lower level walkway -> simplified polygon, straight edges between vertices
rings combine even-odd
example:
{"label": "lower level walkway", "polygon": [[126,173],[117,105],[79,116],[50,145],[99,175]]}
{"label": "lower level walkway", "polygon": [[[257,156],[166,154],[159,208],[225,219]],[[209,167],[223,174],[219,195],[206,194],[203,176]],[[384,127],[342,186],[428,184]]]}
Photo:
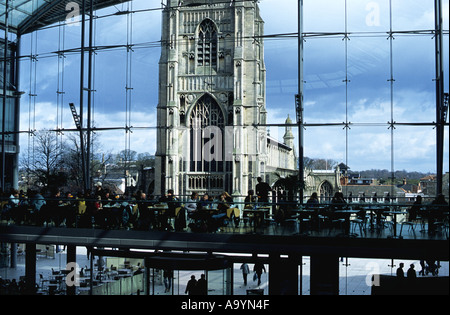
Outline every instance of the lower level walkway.
{"label": "lower level walkway", "polygon": [[[339,295],[371,295],[371,289],[368,285],[371,274],[395,275],[400,263],[404,263],[404,272],[406,276],[409,265],[413,263],[418,277],[434,277],[431,273],[419,275],[420,268],[420,261],[416,260],[402,260],[358,258],[341,258],[339,265]],[[59,253],[40,255],[37,256],[36,265],[37,284],[42,285],[44,280],[49,280],[52,276],[52,271],[61,270],[65,269],[67,259],[65,249],[61,247]],[[265,265],[267,272],[262,274],[261,285],[257,286],[257,282],[253,281],[253,272],[248,277],[247,284],[245,287],[239,263],[233,263],[233,277],[234,281],[233,286],[234,295],[246,295],[248,290],[262,290],[264,295],[268,295],[269,266]],[[165,292],[165,287],[162,277],[155,281],[155,295],[169,295],[173,293],[175,295],[185,295],[185,291],[186,285],[192,274],[198,279],[203,271],[191,272],[193,271],[176,271],[174,274],[174,288],[169,293]],[[25,255],[19,254],[17,258],[17,268],[12,268],[6,267],[0,268],[0,278],[5,281],[14,279],[18,282],[21,276],[25,276]],[[310,257],[302,257],[302,267],[299,271],[299,294],[308,295],[310,294],[309,282],[310,278]],[[77,247],[77,262],[80,268],[88,268],[90,264],[85,247]],[[449,276],[449,262],[440,262],[440,267],[438,270],[438,276]],[[210,288],[209,295],[213,295],[220,294],[220,292]],[[250,270],[253,271],[253,264],[249,264]],[[48,294],[48,287],[42,294]],[[99,262],[96,256],[94,262]],[[81,293],[80,288],[78,293]]]}

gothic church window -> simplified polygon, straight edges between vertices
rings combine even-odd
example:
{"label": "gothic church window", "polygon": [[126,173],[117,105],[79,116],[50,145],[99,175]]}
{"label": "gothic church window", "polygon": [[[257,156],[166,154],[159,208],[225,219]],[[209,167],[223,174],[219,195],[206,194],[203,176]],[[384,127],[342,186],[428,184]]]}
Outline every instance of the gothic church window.
{"label": "gothic church window", "polygon": [[333,186],[327,181],[325,181],[320,187],[319,192],[320,190],[320,195],[321,201],[326,202],[330,202],[333,195]]}
{"label": "gothic church window", "polygon": [[[190,115],[191,137],[190,145],[191,149],[191,161],[190,172],[223,172],[223,155],[212,160],[204,156],[204,148],[213,143],[211,147],[215,151],[210,153],[217,153],[222,151],[222,148],[215,147],[215,145],[223,145],[223,141],[217,141],[218,139],[222,140],[225,123],[225,119],[222,110],[214,99],[210,95],[206,94],[197,102]],[[206,134],[206,131],[210,132],[210,130],[219,132],[222,134]],[[206,127],[218,127],[211,130]],[[215,139],[212,137],[219,137]]]}
{"label": "gothic church window", "polygon": [[210,19],[205,19],[201,24],[199,28],[198,40],[197,51],[197,66],[208,66],[217,67],[217,30],[215,25]]}

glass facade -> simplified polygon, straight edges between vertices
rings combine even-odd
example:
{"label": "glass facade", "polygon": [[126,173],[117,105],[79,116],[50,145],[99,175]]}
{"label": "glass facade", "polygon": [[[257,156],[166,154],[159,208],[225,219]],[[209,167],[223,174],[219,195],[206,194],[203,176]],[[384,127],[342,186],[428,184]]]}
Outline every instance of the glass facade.
{"label": "glass facade", "polygon": [[[448,201],[449,139],[448,117],[443,124],[443,146],[440,152],[437,137],[437,81],[444,80],[444,93],[448,93],[449,72],[448,37],[448,0],[441,1],[443,8],[443,78],[436,71],[436,48],[435,1],[379,0],[375,1],[337,0],[324,3],[317,1],[303,1],[303,66],[304,156],[314,159],[324,159],[326,164],[320,171],[332,170],[327,161],[342,163],[355,172],[372,169],[387,170],[390,176],[382,181],[403,180],[395,175],[399,170],[435,175],[439,171],[438,154],[443,157],[443,174],[448,174],[441,188]],[[44,28],[35,27],[40,23],[29,24],[51,1],[9,1],[11,12],[7,21],[14,38],[8,46],[8,59],[0,62],[0,85],[6,87],[7,95],[2,98],[1,126],[6,130],[1,136],[5,147],[5,188],[18,188],[18,148],[20,134],[21,156],[30,163],[35,157],[36,131],[47,130],[58,135],[58,141],[71,140],[78,135],[68,103],[75,103],[83,119],[83,127],[91,130],[99,146],[92,146],[90,160],[103,163],[92,172],[107,177],[106,169],[115,166],[107,160],[108,153],[130,150],[139,153],[153,155],[156,149],[159,58],[161,49],[161,13],[164,7],[149,1],[98,1],[93,20],[91,38],[88,18],[85,33],[81,35],[81,23],[70,23],[50,16]],[[298,46],[296,6],[289,1],[289,11],[281,1],[274,5],[269,1],[262,1],[260,5],[267,34],[264,39],[267,74],[267,126],[271,137],[281,140],[285,131],[286,116],[296,117],[294,95],[298,93]],[[208,293],[220,295],[268,292],[270,270],[267,263],[262,286],[255,285],[252,272],[248,277],[248,285],[243,284],[241,262],[235,262],[231,268],[209,271],[202,269],[188,270],[176,269],[169,291],[165,291],[163,270],[151,267],[127,285],[133,293],[183,295],[186,284],[193,273],[197,279],[203,274],[207,275]],[[368,275],[377,272],[393,276],[402,260],[395,258],[383,260],[339,256],[339,294],[371,294]],[[261,231],[251,224],[250,219],[242,216],[239,233],[231,223],[218,232],[256,234],[260,232],[276,236],[297,235],[302,231],[326,237],[340,235],[342,225],[329,226],[332,233],[320,228],[323,221],[293,220],[278,225],[270,216]],[[63,270],[67,264],[63,253],[53,246],[41,245],[38,252],[44,264],[36,279],[49,293],[55,285],[49,266]],[[200,37],[203,50],[192,52],[198,62],[216,64],[213,52],[218,51],[215,25],[206,21]],[[311,260],[306,256],[301,258],[298,269],[298,294],[310,294]],[[401,223],[392,231],[393,219],[382,218],[383,234],[360,232],[360,237],[386,239],[398,232],[408,217],[402,213]],[[435,178],[429,177],[421,185],[428,204],[438,192]],[[423,222],[416,222],[415,229],[403,230],[405,238],[435,240],[434,235],[420,234]],[[331,179],[326,179],[317,192],[328,201],[335,186]],[[4,268],[11,260],[11,246],[1,242],[1,264]],[[404,201],[405,210],[415,198],[415,193],[396,200],[387,206],[391,211]],[[446,221],[439,227],[439,240],[448,240],[448,212]],[[17,279],[25,273],[21,265],[25,263],[22,248],[17,248],[19,266]],[[97,294],[118,294],[112,284],[106,284]],[[414,263],[418,273],[422,256],[414,260],[404,261],[405,271]],[[0,0],[0,24],[5,22],[5,0]],[[205,165],[184,165],[182,160],[179,169],[204,169]],[[352,215],[351,230],[360,228],[358,218]],[[10,269],[1,268],[1,278],[11,278]],[[297,151],[299,126],[292,126]],[[448,275],[448,262],[442,262],[441,275]],[[228,120],[223,112],[215,122],[219,125]],[[211,169],[230,169],[230,165],[206,166]],[[246,187],[251,188],[255,180],[250,173]],[[342,185],[342,191],[347,199],[351,189]],[[361,198],[366,189],[361,188],[353,198]],[[89,286],[79,286],[79,292],[88,292]],[[372,186],[367,190],[372,196],[377,189]],[[380,193],[392,192],[393,184]],[[56,282],[57,288],[64,288],[64,283]],[[89,218],[89,229],[96,223]],[[192,177],[192,185],[201,180]],[[0,53],[4,51],[4,44],[0,43]],[[6,81],[2,74],[6,66]],[[122,229],[134,229],[123,224]],[[219,178],[217,186],[224,187]],[[203,116],[211,121],[206,111]],[[146,183],[151,187],[151,178]]]}
{"label": "glass facade", "polygon": [[8,42],[7,48],[4,41],[0,41],[0,49],[2,56],[0,66],[1,75],[0,78],[1,99],[0,124],[1,131],[0,140],[2,144],[0,151],[5,153],[0,156],[0,161],[4,161],[5,167],[2,167],[2,176],[3,180],[0,185],[4,191],[17,186],[18,181],[17,174],[19,147],[19,138],[18,134],[19,130],[19,99],[23,93],[18,90],[17,73],[18,70],[16,57],[17,55],[17,47],[15,42]]}
{"label": "glass facade", "polygon": [[[348,165],[352,171],[371,169],[403,170],[436,173],[436,138],[435,134],[436,108],[436,94],[434,1],[415,1],[413,5],[402,5],[401,1],[383,1],[373,2],[338,1],[324,9],[309,1],[304,2],[303,33],[304,43],[303,57],[304,75],[304,155],[311,158],[327,158]],[[91,93],[86,86],[83,94],[85,126],[89,94],[92,114],[91,126],[100,136],[103,150],[129,150],[153,153],[156,149],[156,119],[158,58],[160,53],[159,35],[161,10],[138,0],[113,8],[98,10],[93,35],[93,60]],[[21,124],[21,129],[33,130],[48,127],[57,131],[73,129],[73,121],[67,106],[68,102],[80,103],[80,25],[75,26],[62,23],[21,36],[21,86],[30,96],[28,102],[22,99],[22,116],[32,115],[32,119]],[[293,95],[297,93],[298,80],[294,65],[298,63],[296,38],[281,35],[271,19],[276,14],[289,14],[279,7],[272,13],[270,4],[261,3],[261,10],[265,20],[267,32],[278,31],[265,39],[265,57],[267,65],[267,107],[270,118],[267,123],[271,133],[281,139],[286,113],[295,118]],[[84,83],[88,82],[88,37],[86,33],[85,46]],[[448,141],[445,137],[443,152],[444,173],[448,171]],[[448,19],[444,10],[443,47],[448,43]],[[448,51],[444,50],[444,82],[448,82]],[[59,115],[42,119],[41,114],[47,112],[47,108]],[[296,26],[296,19],[287,22],[285,28]],[[24,134],[21,138],[22,145],[29,142]],[[448,122],[444,127],[444,134],[448,135]],[[443,1],[444,8],[448,5],[448,1]]]}
{"label": "glass facade", "polygon": [[[144,268],[144,259],[93,256],[93,295],[143,295],[166,296],[171,295],[186,296],[186,286],[193,275],[197,281],[204,274],[207,282],[207,295],[255,295],[259,294],[268,295],[270,284],[270,270],[269,265],[265,264],[266,272],[262,273],[260,286],[253,272],[254,264],[248,262],[249,273],[245,284],[241,267],[243,263],[235,263],[229,268],[218,270],[174,270],[172,278],[165,270],[157,268]],[[421,260],[393,259],[374,259],[351,257],[337,258],[339,266],[339,295],[372,295],[372,286],[377,285],[378,276],[396,276],[398,267],[403,263],[403,270],[406,275],[412,264],[418,278],[429,279],[439,276],[444,278],[449,276],[448,261],[435,261],[434,269],[430,261]],[[48,294],[49,290],[54,294],[64,294],[67,288],[67,250],[62,246],[37,245],[38,254],[36,280],[41,294]],[[87,255],[86,248],[77,247],[77,273],[78,277],[77,294],[84,295],[89,295],[91,290],[90,259]],[[25,277],[25,245],[18,245],[17,268],[9,268],[7,262],[0,267],[0,279],[15,279],[19,283],[20,279]],[[310,295],[311,259],[308,255],[301,259],[298,270],[298,295]],[[9,294],[9,287],[2,284],[0,296]],[[97,268],[102,261],[102,272]],[[233,258],[239,260],[239,254]]]}

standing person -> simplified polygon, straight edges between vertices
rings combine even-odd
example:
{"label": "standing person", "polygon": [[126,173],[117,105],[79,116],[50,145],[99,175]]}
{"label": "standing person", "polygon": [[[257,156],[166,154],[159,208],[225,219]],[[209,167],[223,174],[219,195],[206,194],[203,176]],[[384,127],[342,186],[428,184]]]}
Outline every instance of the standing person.
{"label": "standing person", "polygon": [[410,264],[410,267],[407,272],[407,279],[410,280],[415,280],[417,277],[416,272],[414,268],[414,264]]}
{"label": "standing person", "polygon": [[137,202],[139,211],[139,215],[137,228],[140,230],[148,231],[150,228],[154,226],[155,222],[155,217],[153,209],[149,209],[149,204],[147,200],[147,197],[145,193],[141,191],[140,190],[137,194]]}
{"label": "standing person", "polygon": [[256,274],[258,281],[258,287],[261,283],[261,278],[262,272],[266,273],[266,270],[264,266],[265,265],[260,262],[256,262],[254,266],[254,271]]}
{"label": "standing person", "polygon": [[267,203],[268,201],[268,196],[271,189],[270,185],[265,182],[263,182],[261,177],[258,177],[257,179],[258,183],[256,186],[256,193],[258,197],[258,201],[262,203]]}
{"label": "standing person", "polygon": [[165,293],[170,292],[172,282],[173,278],[173,270],[165,269],[163,272],[164,281],[165,289]]}
{"label": "standing person", "polygon": [[197,280],[195,279],[195,275],[192,275],[190,280],[188,282],[185,291],[185,293],[190,295],[194,295],[196,291]]}
{"label": "standing person", "polygon": [[61,210],[60,206],[61,206],[63,202],[61,198],[61,194],[60,190],[57,188],[55,189],[54,189],[50,198],[48,198],[47,203],[47,208],[49,212],[47,215],[48,215],[50,220],[54,222],[55,226],[59,226],[62,222],[64,218],[60,210]]}
{"label": "standing person", "polygon": [[403,272],[404,263],[400,263],[399,266],[399,268],[397,268],[396,275],[398,279],[404,279],[404,270]]}
{"label": "standing person", "polygon": [[201,274],[201,276],[199,280],[197,281],[196,288],[196,293],[199,295],[207,295],[207,280],[206,282],[205,274]]}
{"label": "standing person", "polygon": [[240,268],[242,271],[243,278],[244,282],[244,286],[247,286],[247,277],[250,272],[250,271],[249,267],[247,263],[243,263]]}
{"label": "standing person", "polygon": [[424,276],[425,274],[425,268],[426,270],[425,262],[424,260],[420,260],[421,271],[420,269],[419,274],[420,275]]}

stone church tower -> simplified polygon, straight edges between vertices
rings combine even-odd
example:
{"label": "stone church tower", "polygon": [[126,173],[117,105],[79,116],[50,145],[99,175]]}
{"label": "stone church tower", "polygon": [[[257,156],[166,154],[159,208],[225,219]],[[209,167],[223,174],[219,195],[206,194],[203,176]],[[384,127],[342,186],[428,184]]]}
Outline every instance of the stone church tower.
{"label": "stone church tower", "polygon": [[268,152],[266,127],[258,124],[266,124],[265,88],[266,72],[264,61],[263,31],[264,23],[260,16],[257,1],[189,0],[167,0],[162,19],[162,49],[160,62],[159,101],[157,112],[157,144],[154,194],[163,194],[169,189],[173,189],[177,195],[188,195],[192,192],[217,194],[225,191],[237,195],[245,195],[249,189],[254,189],[257,176],[267,178],[266,167]]}

